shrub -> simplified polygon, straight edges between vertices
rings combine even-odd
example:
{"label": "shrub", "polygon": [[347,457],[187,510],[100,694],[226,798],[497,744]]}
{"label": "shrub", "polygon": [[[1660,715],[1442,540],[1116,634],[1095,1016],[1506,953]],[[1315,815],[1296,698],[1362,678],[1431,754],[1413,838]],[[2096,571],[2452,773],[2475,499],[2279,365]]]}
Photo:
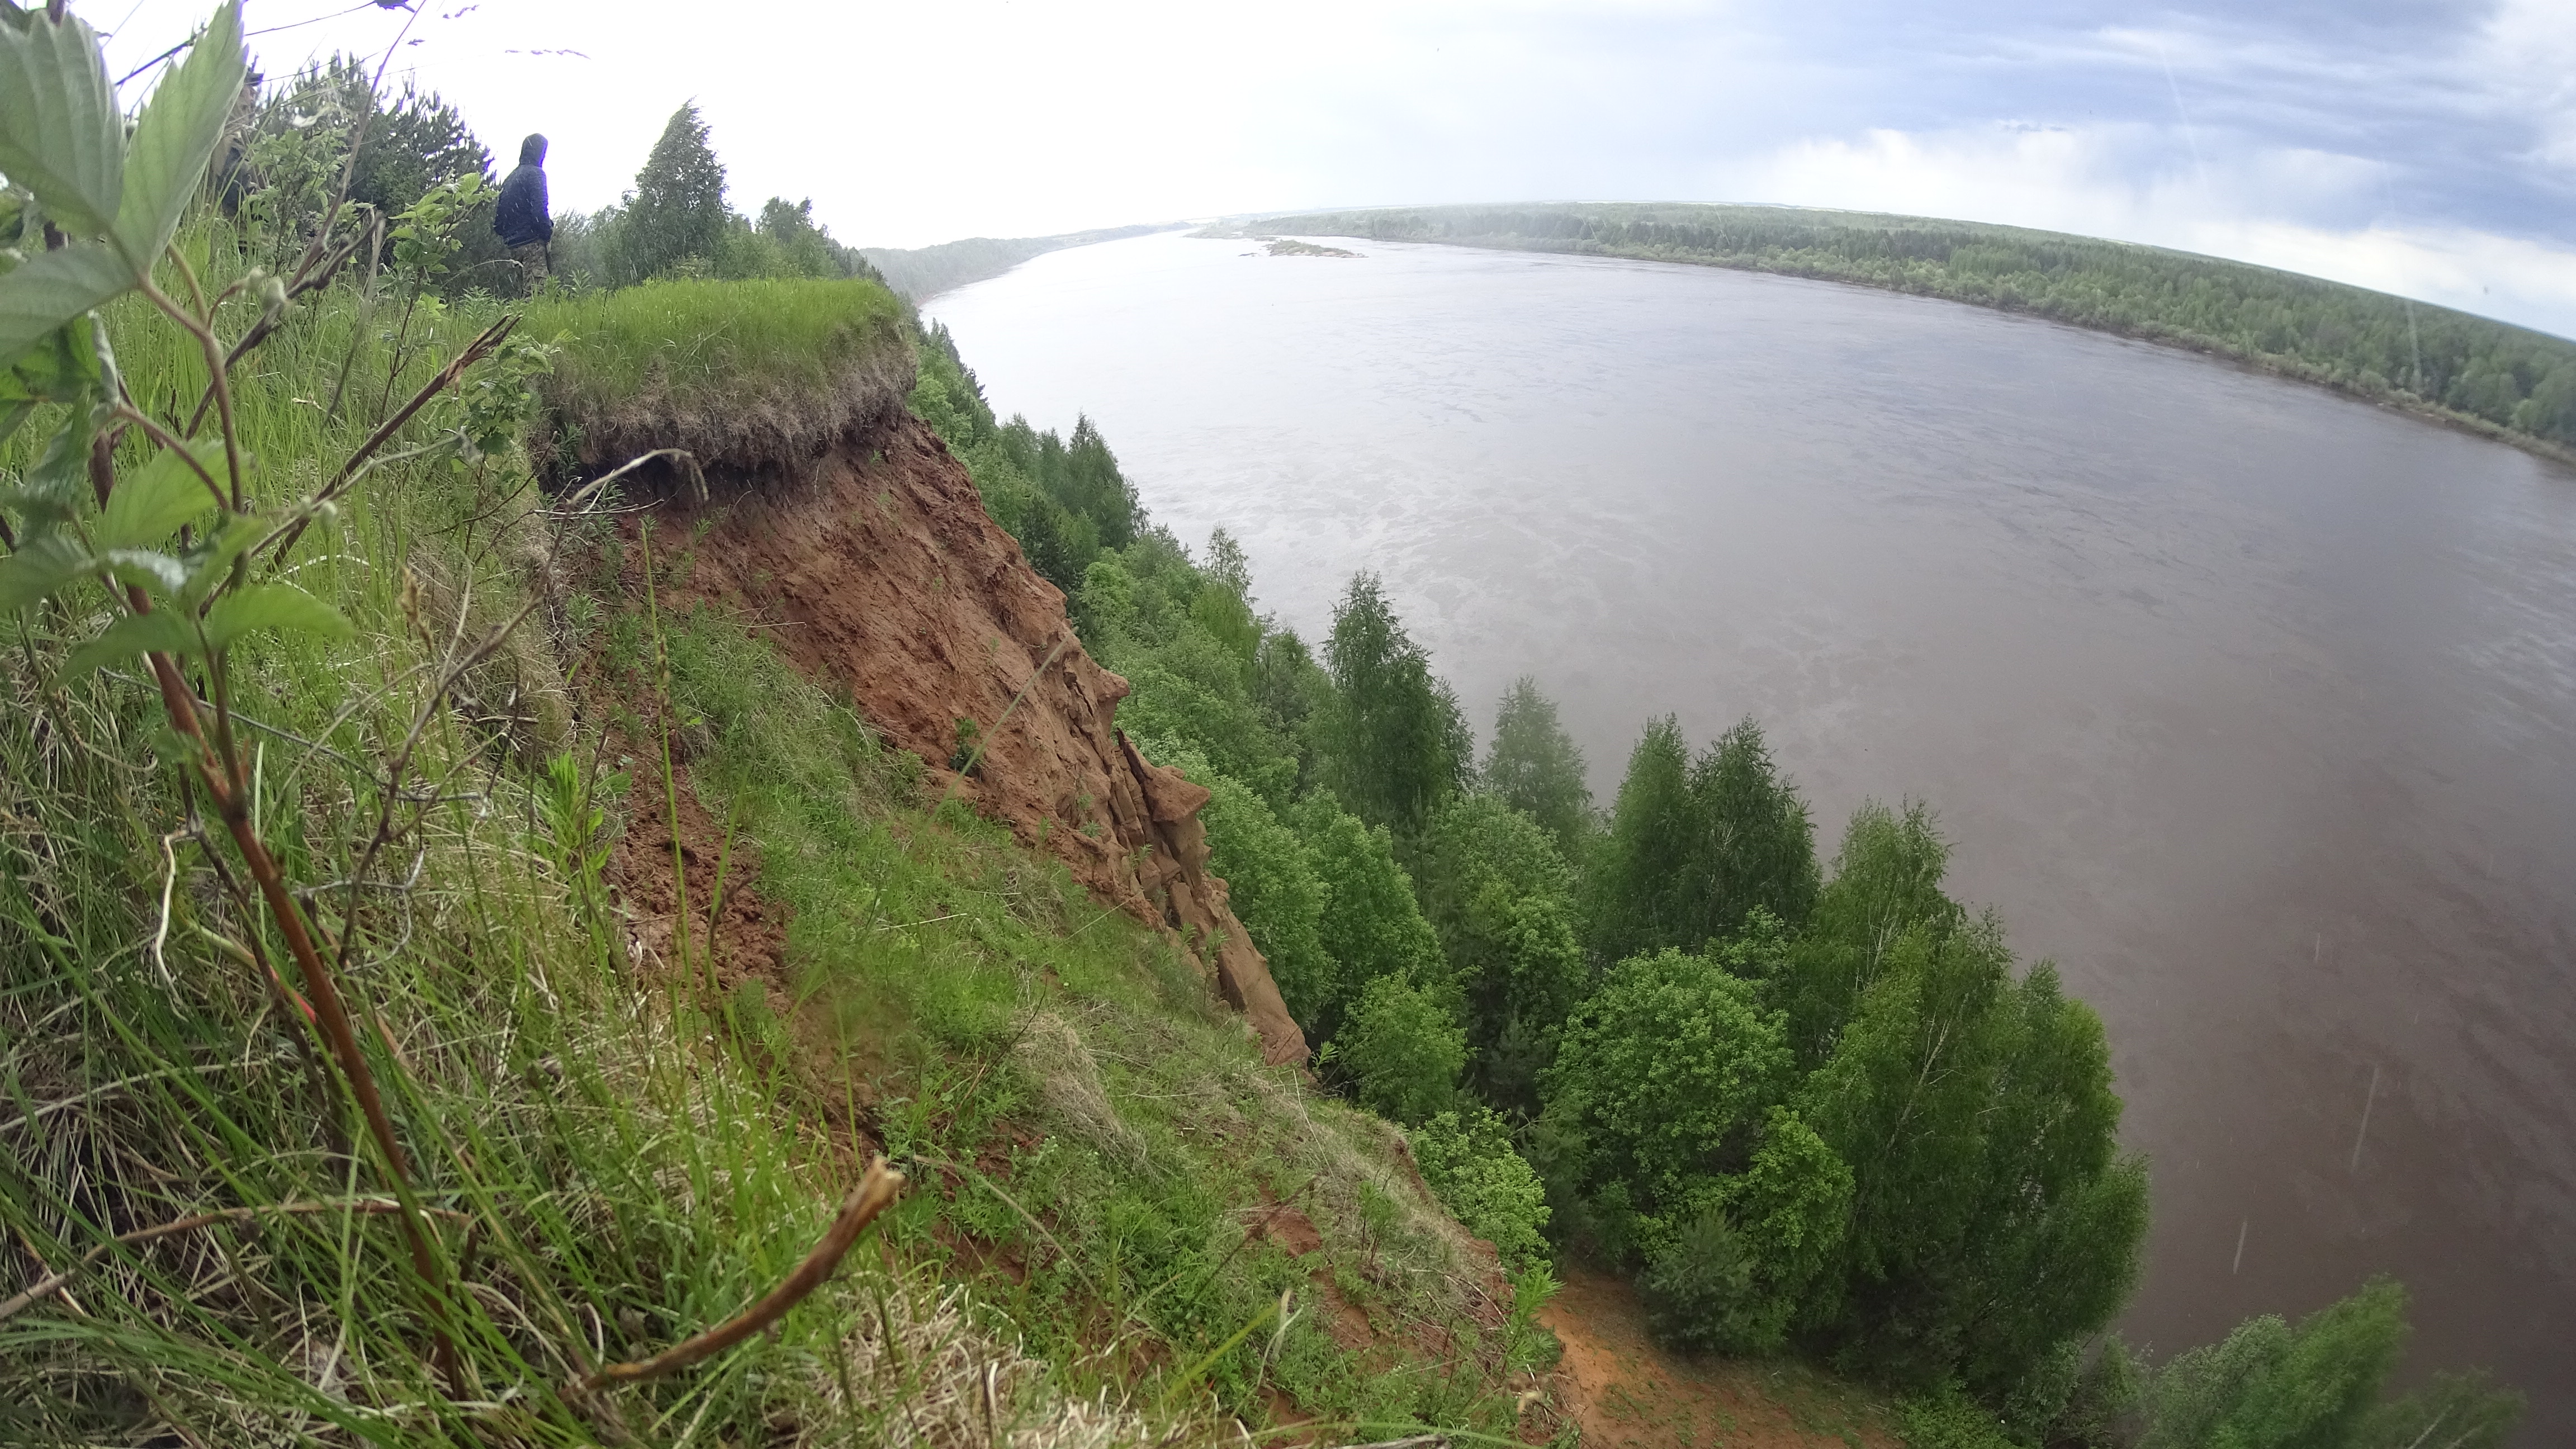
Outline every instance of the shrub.
{"label": "shrub", "polygon": [[1508,1126],[1488,1108],[1472,1104],[1462,1111],[1438,1113],[1409,1135],[1414,1155],[1426,1183],[1465,1227],[1493,1244],[1506,1266],[1523,1272],[1550,1262],[1542,1231],[1550,1216],[1538,1177],[1512,1146]]}
{"label": "shrub", "polygon": [[1449,1008],[1433,994],[1396,974],[1370,980],[1360,992],[1344,1030],[1337,1036],[1339,1062],[1356,1095],[1366,1106],[1402,1123],[1419,1124],[1450,1106],[1465,1057],[1465,1037]]}

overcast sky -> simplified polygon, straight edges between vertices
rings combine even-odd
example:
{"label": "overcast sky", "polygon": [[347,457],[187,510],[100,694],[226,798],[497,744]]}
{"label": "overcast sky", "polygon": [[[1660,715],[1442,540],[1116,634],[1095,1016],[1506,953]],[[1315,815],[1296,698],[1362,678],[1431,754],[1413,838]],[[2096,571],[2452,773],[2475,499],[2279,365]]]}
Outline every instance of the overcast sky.
{"label": "overcast sky", "polygon": [[[1078,3],[970,0],[668,4],[655,0],[491,0],[425,5],[393,63],[458,104],[505,168],[526,130],[548,133],[556,206],[586,209],[617,200],[676,105],[700,103],[744,211],[772,193],[805,198],[842,241],[901,246],[1257,210],[1449,201],[1659,199],[1801,203],[2015,223],[2175,246],[2340,278],[2576,336],[2576,0],[2195,0],[2167,5],[2065,0],[1562,0],[1299,0]],[[382,54],[412,17],[342,0],[250,0],[254,51],[272,76],[334,49]],[[181,38],[208,8],[201,0],[85,0],[120,75]]]}

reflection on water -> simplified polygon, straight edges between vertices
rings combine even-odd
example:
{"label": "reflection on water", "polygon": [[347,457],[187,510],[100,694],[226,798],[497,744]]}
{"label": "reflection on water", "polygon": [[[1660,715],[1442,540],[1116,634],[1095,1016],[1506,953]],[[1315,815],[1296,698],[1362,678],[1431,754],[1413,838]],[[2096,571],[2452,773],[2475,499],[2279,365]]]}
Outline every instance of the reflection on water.
{"label": "reflection on water", "polygon": [[2155,1228],[2127,1332],[2165,1354],[2217,1336],[2249,1311],[2306,1312],[2388,1270],[2414,1290],[2419,1365],[2491,1364],[2534,1395],[2526,1443],[2576,1441],[2576,1039],[2576,476],[2499,446],[2186,355],[1934,301],[1698,268],[1365,244],[1361,260],[1245,256],[1248,245],[1164,235],[1058,254],[933,303],[1001,411],[1068,428],[1079,408],[1097,419],[1157,518],[1194,545],[1220,524],[1245,543],[1265,605],[1314,638],[1349,572],[1372,567],[1479,717],[1516,673],[1536,673],[1586,749],[1605,800],[1643,719],[1673,709],[1699,739],[1752,712],[1811,796],[1828,840],[1863,796],[1929,798],[1957,843],[1955,892],[2000,908],[2022,953],[2052,957],[2110,1024],[2131,1143],[2154,1158]]}

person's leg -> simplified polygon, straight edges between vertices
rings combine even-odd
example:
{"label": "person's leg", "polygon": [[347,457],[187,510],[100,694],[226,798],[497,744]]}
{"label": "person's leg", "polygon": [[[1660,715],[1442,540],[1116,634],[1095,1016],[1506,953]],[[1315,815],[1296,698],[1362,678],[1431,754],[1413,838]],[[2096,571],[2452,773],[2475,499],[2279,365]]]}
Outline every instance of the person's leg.
{"label": "person's leg", "polygon": [[547,243],[534,242],[511,248],[511,255],[520,266],[525,286],[532,291],[551,274]]}

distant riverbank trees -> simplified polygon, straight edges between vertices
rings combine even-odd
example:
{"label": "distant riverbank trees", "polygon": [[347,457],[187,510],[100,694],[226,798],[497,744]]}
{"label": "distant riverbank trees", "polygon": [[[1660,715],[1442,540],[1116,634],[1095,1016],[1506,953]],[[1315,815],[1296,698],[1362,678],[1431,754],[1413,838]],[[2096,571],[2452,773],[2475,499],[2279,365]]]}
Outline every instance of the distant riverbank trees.
{"label": "distant riverbank trees", "polygon": [[[2152,1375],[2106,1330],[2132,1289],[2147,1222],[2147,1164],[2117,1147],[2120,1112],[2103,1025],[2046,963],[2017,963],[1999,920],[1946,894],[1947,845],[1923,804],[1863,804],[1822,863],[1808,806],[1750,718],[1695,746],[1672,716],[1646,722],[1609,810],[1594,810],[1581,756],[1535,680],[1506,691],[1481,765],[1463,709],[1372,574],[1350,580],[1319,650],[1257,608],[1245,555],[1221,529],[1197,559],[1149,517],[1088,420],[1069,439],[995,416],[945,330],[926,331],[914,405],[973,471],[988,508],[1067,598],[1085,646],[1133,686],[1119,717],[1145,754],[1212,789],[1204,820],[1216,870],[1313,1046],[1322,1080],[1409,1130],[1426,1182],[1464,1223],[1495,1243],[1523,1292],[1546,1293],[1553,1254],[1574,1252],[1633,1275],[1658,1333],[1680,1347],[1755,1354],[1795,1352],[1900,1389],[1914,1446],[2123,1445],[2160,1425],[2225,1423],[2244,1449],[2383,1449],[2380,1439],[2334,1435],[2409,1423],[2419,1401],[2380,1406],[2378,1359],[2326,1362],[2352,1331],[2256,1326]],[[2472,1380],[2425,1410],[2461,1427],[2511,1422],[2513,1403]],[[2367,1413],[2283,1418],[2330,1389]],[[2386,1294],[2350,1311],[2385,1338]]]}
{"label": "distant riverbank trees", "polygon": [[1972,303],[2222,355],[2350,393],[2467,422],[2567,457],[2576,447],[2576,341],[2324,279],[2160,248],[2018,228],[1938,219],[1779,207],[1625,203],[1565,203],[1512,206],[1456,206],[1279,216],[1247,224],[1250,232],[1354,236],[1676,261],[1856,283]]}

